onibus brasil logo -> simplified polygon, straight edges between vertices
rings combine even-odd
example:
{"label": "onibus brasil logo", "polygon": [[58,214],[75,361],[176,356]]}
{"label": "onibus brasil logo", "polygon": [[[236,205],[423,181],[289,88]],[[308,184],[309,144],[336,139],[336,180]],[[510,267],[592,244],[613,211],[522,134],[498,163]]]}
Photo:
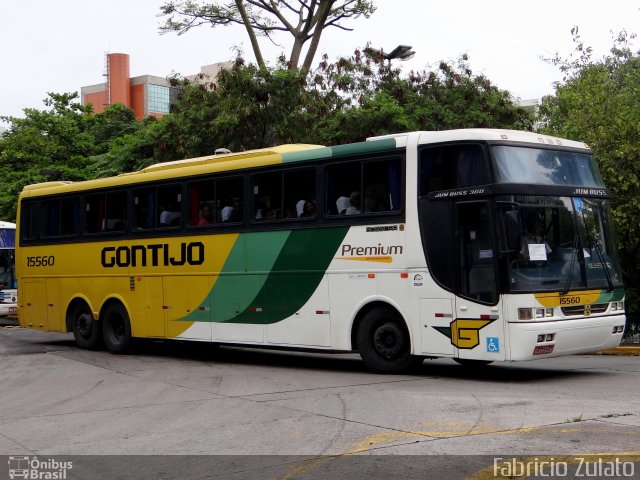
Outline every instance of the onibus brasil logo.
{"label": "onibus brasil logo", "polygon": [[68,478],[66,473],[73,468],[72,461],[59,461],[51,458],[43,460],[38,459],[38,457],[20,456],[9,456],[8,460],[9,478],[12,479],[53,480],[64,480]]}

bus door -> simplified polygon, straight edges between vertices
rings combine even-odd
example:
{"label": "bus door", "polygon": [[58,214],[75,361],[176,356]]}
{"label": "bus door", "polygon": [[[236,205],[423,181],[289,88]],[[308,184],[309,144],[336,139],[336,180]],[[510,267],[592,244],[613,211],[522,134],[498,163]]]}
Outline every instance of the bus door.
{"label": "bus door", "polygon": [[488,200],[457,202],[455,210],[455,220],[457,257],[456,274],[456,296],[454,316],[451,326],[451,342],[456,348],[456,355],[460,358],[494,360],[504,359],[504,335],[503,322],[500,317],[501,311],[500,298],[498,294],[497,269],[498,251],[493,226],[490,203]]}

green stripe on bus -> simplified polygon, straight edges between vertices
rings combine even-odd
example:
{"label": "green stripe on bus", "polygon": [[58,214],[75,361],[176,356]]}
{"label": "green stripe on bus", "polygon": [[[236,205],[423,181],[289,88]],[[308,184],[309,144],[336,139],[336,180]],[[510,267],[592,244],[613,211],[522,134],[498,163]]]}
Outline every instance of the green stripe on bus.
{"label": "green stripe on bus", "polygon": [[330,147],[322,147],[316,149],[304,150],[296,152],[282,153],[282,162],[285,163],[296,162],[300,161],[318,159],[323,158],[327,158],[332,156],[332,151]]}
{"label": "green stripe on bus", "polygon": [[[233,318],[224,321],[231,323],[258,324],[269,324],[278,322],[292,315],[304,305],[315,291],[321,281],[339,246],[348,232],[348,227],[309,229],[292,231],[266,280],[259,292],[246,309]],[[214,321],[221,321],[214,317]]]}
{"label": "green stripe on bus", "polygon": [[602,291],[599,297],[595,303],[605,303],[615,301],[621,301],[624,297],[624,289],[620,288],[611,291]]}
{"label": "green stripe on bus", "polygon": [[209,296],[211,307],[211,321],[218,322],[230,321],[248,308],[251,302],[260,292],[269,273],[273,268],[291,232],[287,231],[275,231],[240,235],[233,248],[212,291]]}
{"label": "green stripe on bus", "polygon": [[334,157],[381,151],[395,149],[396,148],[396,142],[394,138],[385,139],[370,141],[341,145],[330,147]]}
{"label": "green stripe on bus", "polygon": [[327,147],[288,153],[282,153],[282,159],[283,163],[287,163],[300,161],[351,155],[396,149],[396,141],[392,138],[384,139]]}

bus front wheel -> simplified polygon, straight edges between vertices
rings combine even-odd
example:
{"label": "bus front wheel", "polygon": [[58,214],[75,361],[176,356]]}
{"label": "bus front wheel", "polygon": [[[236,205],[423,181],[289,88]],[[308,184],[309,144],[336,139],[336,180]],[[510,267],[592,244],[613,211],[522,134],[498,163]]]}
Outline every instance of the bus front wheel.
{"label": "bus front wheel", "polygon": [[128,314],[124,306],[118,303],[114,303],[107,307],[103,317],[103,335],[106,347],[110,352],[119,354],[128,352],[132,346],[131,326]]}
{"label": "bus front wheel", "polygon": [[97,349],[102,345],[102,336],[101,325],[99,321],[94,320],[92,312],[86,303],[78,303],[71,312],[71,326],[76,343],[80,348],[92,350]]}
{"label": "bus front wheel", "polygon": [[368,368],[377,373],[396,373],[404,371],[422,361],[422,358],[411,355],[410,350],[410,337],[405,325],[396,313],[388,308],[376,308],[365,314],[358,329],[357,336],[358,347],[361,356]]}

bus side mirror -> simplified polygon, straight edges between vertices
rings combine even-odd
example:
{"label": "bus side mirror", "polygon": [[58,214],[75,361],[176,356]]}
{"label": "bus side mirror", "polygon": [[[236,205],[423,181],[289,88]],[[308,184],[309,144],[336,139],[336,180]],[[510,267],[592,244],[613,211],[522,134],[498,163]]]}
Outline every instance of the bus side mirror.
{"label": "bus side mirror", "polygon": [[510,210],[505,212],[504,219],[505,235],[505,239],[507,250],[512,251],[519,251],[521,247],[521,227],[520,214],[519,210]]}

